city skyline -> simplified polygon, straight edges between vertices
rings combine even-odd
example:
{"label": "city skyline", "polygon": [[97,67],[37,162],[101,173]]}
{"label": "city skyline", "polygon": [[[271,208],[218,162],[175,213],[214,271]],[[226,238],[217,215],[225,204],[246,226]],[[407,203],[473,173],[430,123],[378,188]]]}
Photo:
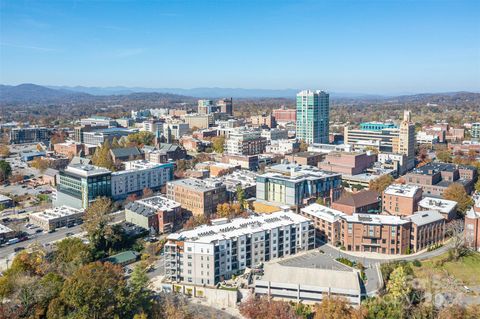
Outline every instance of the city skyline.
{"label": "city skyline", "polygon": [[251,3],[201,1],[135,3],[130,1],[82,2],[1,2],[0,56],[3,63],[0,73],[0,83],[12,85],[23,83],[35,83],[41,85],[95,86],[104,87],[116,86],[162,88],[186,88],[209,87],[260,89],[310,88],[336,92],[348,92],[378,94],[466,91],[478,92],[480,88],[480,47],[477,40],[480,36],[480,28],[475,15],[479,8],[477,1],[421,1],[404,3],[400,1],[348,1],[296,2],[288,1]]}

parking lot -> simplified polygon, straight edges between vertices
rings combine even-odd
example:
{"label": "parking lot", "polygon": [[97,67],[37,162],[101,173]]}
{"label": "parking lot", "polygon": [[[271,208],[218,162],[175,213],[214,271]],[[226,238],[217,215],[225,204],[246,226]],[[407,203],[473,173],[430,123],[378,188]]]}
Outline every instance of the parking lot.
{"label": "parking lot", "polygon": [[351,268],[343,264],[338,262],[327,255],[317,250],[314,251],[311,251],[301,255],[292,257],[285,260],[279,262],[281,265],[293,267],[301,267],[312,268],[325,269],[345,271],[351,271]]}

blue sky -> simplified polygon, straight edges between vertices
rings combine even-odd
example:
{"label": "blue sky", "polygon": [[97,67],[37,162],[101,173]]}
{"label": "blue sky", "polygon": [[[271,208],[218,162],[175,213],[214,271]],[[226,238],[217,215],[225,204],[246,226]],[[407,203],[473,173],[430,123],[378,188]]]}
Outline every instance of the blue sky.
{"label": "blue sky", "polygon": [[86,1],[0,0],[0,84],[34,83],[44,85],[127,86],[192,88],[197,87],[285,88],[316,88],[339,92],[378,93],[437,92],[461,90],[480,91],[480,1],[444,0],[418,1],[399,0],[263,1],[175,1],[171,0],[157,1]]}

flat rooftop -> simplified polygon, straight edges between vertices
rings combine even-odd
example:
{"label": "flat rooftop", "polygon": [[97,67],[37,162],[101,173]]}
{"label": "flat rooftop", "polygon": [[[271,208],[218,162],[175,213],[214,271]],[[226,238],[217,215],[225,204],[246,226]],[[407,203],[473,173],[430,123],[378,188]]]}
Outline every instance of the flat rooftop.
{"label": "flat rooftop", "polygon": [[264,266],[264,274],[261,278],[256,280],[278,283],[291,284],[305,286],[309,286],[339,289],[354,292],[360,295],[360,283],[358,275],[355,271],[322,269],[317,268],[293,267],[285,266],[277,262],[273,263],[266,263]]}
{"label": "flat rooftop", "polygon": [[427,211],[421,211],[407,217],[406,218],[410,220],[412,223],[418,226],[422,226],[434,222],[442,220],[444,220],[444,217],[436,210],[429,210]]}
{"label": "flat rooftop", "polygon": [[61,218],[77,214],[83,213],[83,210],[76,209],[68,206],[63,206],[59,207],[55,207],[51,209],[48,209],[42,212],[34,213],[30,215],[41,219],[48,220],[52,220]]}
{"label": "flat rooftop", "polygon": [[167,182],[167,185],[177,185],[197,191],[205,192],[207,191],[216,189],[223,186],[221,182],[214,179],[203,179],[203,180],[192,178],[186,178],[184,179],[176,180]]}
{"label": "flat rooftop", "polygon": [[448,213],[453,210],[457,206],[457,202],[455,201],[431,197],[424,197],[418,204],[419,206],[428,210],[437,210],[441,212],[442,213]]}
{"label": "flat rooftop", "polygon": [[190,242],[211,243],[221,240],[229,239],[262,231],[269,230],[284,226],[288,226],[296,223],[309,222],[310,220],[302,216],[289,211],[280,211],[269,214],[264,214],[251,216],[244,218],[236,218],[222,224],[210,225],[202,225],[192,230],[182,231],[184,232],[169,234],[168,239],[173,240],[177,240]]}
{"label": "flat rooftop", "polygon": [[12,232],[13,230],[6,226],[2,224],[0,224],[0,234],[3,234]]}
{"label": "flat rooftop", "polygon": [[346,214],[342,212],[322,205],[315,203],[310,205],[309,205],[301,209],[301,211],[312,216],[325,220],[331,223],[336,221],[340,219],[341,216],[345,216]]}
{"label": "flat rooftop", "polygon": [[385,215],[365,214],[354,214],[350,216],[347,215],[341,217],[348,222],[356,223],[369,224],[369,225],[373,224],[380,225],[384,224],[389,225],[401,225],[409,223],[409,221],[402,218],[398,216]]}
{"label": "flat rooftop", "polygon": [[138,214],[145,216],[151,216],[157,214],[158,211],[169,211],[176,208],[180,207],[180,204],[174,201],[162,196],[155,196],[147,198],[128,203],[125,208]]}
{"label": "flat rooftop", "polygon": [[420,187],[414,185],[408,184],[392,184],[385,189],[384,194],[391,195],[406,197],[413,197],[420,188]]}
{"label": "flat rooftop", "polygon": [[268,169],[272,171],[259,176],[280,179],[287,181],[300,181],[308,179],[329,178],[327,177],[341,176],[337,173],[332,173],[321,170],[316,167],[307,165],[289,164],[276,164],[278,165],[273,165]]}
{"label": "flat rooftop", "polygon": [[110,173],[111,171],[105,168],[100,167],[88,164],[85,164],[77,163],[75,164],[70,164],[65,170],[65,172],[70,173],[84,177],[88,177],[97,175],[101,175]]}

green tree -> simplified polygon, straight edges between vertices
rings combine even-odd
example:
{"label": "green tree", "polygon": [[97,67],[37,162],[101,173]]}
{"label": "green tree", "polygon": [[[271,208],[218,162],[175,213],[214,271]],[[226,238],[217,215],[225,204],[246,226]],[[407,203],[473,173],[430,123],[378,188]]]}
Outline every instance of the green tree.
{"label": "green tree", "polygon": [[12,172],[11,166],[10,165],[7,161],[3,160],[0,160],[0,182],[3,182],[7,180],[11,176]]}
{"label": "green tree", "polygon": [[76,271],[66,282],[61,292],[60,297],[72,318],[95,318],[100,319],[105,318],[128,318],[131,311],[130,303],[135,301],[130,299],[128,291],[121,267],[107,263],[95,262],[83,266]]}
{"label": "green tree", "polygon": [[82,225],[83,230],[86,231],[89,239],[93,254],[95,259],[103,257],[109,245],[109,237],[114,236],[114,233],[111,225],[109,223],[113,220],[110,214],[112,210],[112,204],[111,200],[105,197],[100,197],[85,211],[84,222]]}
{"label": "green tree", "polygon": [[247,207],[247,202],[245,198],[245,192],[243,188],[239,185],[236,189],[236,194],[237,200],[240,205],[240,208],[243,212]]}
{"label": "green tree", "polygon": [[67,271],[70,273],[77,269],[81,266],[91,261],[91,253],[88,245],[82,242],[82,240],[78,238],[71,237],[62,240],[56,244],[56,249],[53,254],[53,263],[59,271]]}
{"label": "green tree", "polygon": [[471,197],[466,193],[465,189],[461,184],[457,183],[452,183],[452,184],[448,186],[445,190],[443,194],[443,197],[448,200],[452,200],[457,202],[457,210],[462,214],[464,214],[473,203],[473,201]]}
{"label": "green tree", "polygon": [[392,299],[387,296],[370,298],[364,301],[361,306],[366,312],[365,319],[400,319],[404,318],[405,309],[404,308],[404,304],[398,301]]}
{"label": "green tree", "polygon": [[219,137],[214,137],[212,140],[212,144],[213,150],[217,153],[223,153],[224,151],[225,137],[223,136],[217,136]]}
{"label": "green tree", "polygon": [[381,193],[389,186],[393,183],[394,179],[391,175],[387,174],[373,180],[369,182],[369,189]]}
{"label": "green tree", "polygon": [[131,293],[131,298],[137,302],[137,308],[140,308],[145,311],[148,311],[150,307],[150,301],[152,297],[152,292],[148,288],[149,279],[146,272],[146,268],[140,264],[135,267],[133,271],[128,285]]}

